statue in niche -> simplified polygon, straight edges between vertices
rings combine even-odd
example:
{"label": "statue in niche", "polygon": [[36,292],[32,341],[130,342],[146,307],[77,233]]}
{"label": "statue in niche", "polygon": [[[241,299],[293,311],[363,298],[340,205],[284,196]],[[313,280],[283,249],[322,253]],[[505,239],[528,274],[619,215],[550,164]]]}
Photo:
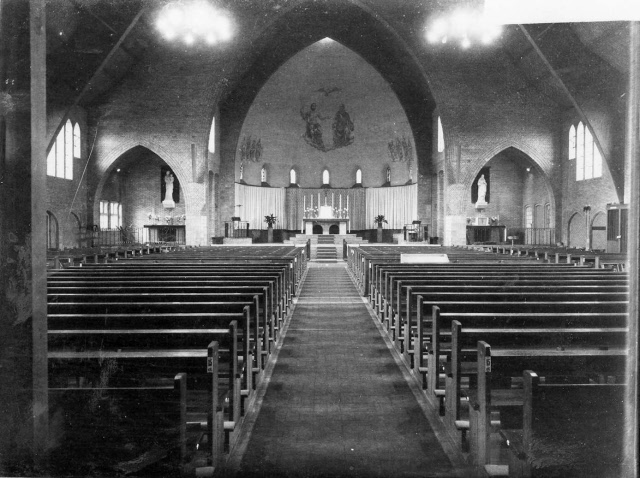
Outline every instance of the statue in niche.
{"label": "statue in niche", "polygon": [[172,173],[168,170],[167,170],[164,177],[165,189],[165,194],[163,202],[163,206],[166,208],[175,208],[175,203],[173,198],[174,182],[174,177]]}
{"label": "statue in niche", "polygon": [[484,174],[482,174],[480,178],[478,180],[478,195],[477,204],[486,204],[487,182],[484,176]]}

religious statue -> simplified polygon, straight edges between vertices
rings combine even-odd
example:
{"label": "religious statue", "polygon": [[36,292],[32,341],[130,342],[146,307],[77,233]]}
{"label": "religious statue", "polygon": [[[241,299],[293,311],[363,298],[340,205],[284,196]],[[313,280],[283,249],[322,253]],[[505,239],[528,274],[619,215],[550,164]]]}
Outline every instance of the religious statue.
{"label": "religious statue", "polygon": [[477,182],[478,190],[478,196],[476,205],[477,204],[487,204],[486,199],[487,187],[487,183],[483,173]]}
{"label": "religious statue", "polygon": [[353,142],[354,138],[353,132],[354,128],[354,124],[350,117],[349,113],[345,109],[345,105],[341,104],[334,118],[333,125],[333,142],[335,148],[349,145]]}
{"label": "religious statue", "polygon": [[175,203],[173,199],[174,180],[174,176],[171,172],[167,170],[164,178],[165,186],[165,197],[163,201],[163,206],[170,209],[175,207]]}
{"label": "religious statue", "polygon": [[301,108],[300,113],[302,118],[306,123],[306,128],[303,137],[307,143],[316,148],[325,151],[325,146],[323,140],[321,122],[323,120],[329,119],[328,117],[324,117],[318,112],[316,103],[312,103],[309,110],[305,110]]}

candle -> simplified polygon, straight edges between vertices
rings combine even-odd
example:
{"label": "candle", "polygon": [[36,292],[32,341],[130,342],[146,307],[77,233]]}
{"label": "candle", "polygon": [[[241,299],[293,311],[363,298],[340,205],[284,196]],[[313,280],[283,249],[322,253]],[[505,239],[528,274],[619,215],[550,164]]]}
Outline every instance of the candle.
{"label": "candle", "polygon": [[306,195],[304,195],[303,198],[303,217],[305,217],[306,213]]}
{"label": "candle", "polygon": [[349,196],[347,195],[346,207],[347,211],[347,218],[349,215]]}
{"label": "candle", "polygon": [[320,192],[318,192],[318,208],[320,208],[320,200],[321,202],[320,196]]}
{"label": "candle", "polygon": [[332,197],[331,206],[333,210],[334,207],[334,194],[332,191]]}
{"label": "candle", "polygon": [[342,210],[342,197],[340,193],[339,198],[339,209]]}

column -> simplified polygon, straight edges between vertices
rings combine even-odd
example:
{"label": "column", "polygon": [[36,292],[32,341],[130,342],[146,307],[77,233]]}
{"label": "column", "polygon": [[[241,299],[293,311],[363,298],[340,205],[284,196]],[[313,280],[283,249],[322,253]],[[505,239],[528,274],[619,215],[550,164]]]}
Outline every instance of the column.
{"label": "column", "polygon": [[45,85],[46,81],[46,50],[44,0],[5,0],[0,7],[0,46],[4,60],[0,65],[0,87],[6,99],[4,115],[0,116],[0,173],[2,180],[0,191],[0,287],[4,296],[0,304],[0,360],[4,365],[0,372],[0,427],[8,439],[2,442],[0,469],[7,469],[15,464],[24,464],[24,457],[32,457],[36,465],[42,465],[48,432],[46,307],[46,113]]}

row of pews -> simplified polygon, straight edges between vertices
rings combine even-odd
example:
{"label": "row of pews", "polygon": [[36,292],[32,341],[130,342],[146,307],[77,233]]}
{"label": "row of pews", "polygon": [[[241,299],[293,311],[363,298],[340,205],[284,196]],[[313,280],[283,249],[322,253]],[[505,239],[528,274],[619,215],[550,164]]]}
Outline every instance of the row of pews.
{"label": "row of pews", "polygon": [[111,476],[144,472],[153,476],[210,475],[225,463],[227,451],[236,439],[246,410],[250,405],[302,281],[308,258],[305,247],[238,247],[226,246],[218,248],[191,249],[132,257],[104,264],[93,262],[48,271],[48,352],[50,423],[56,441],[51,466],[55,476],[67,474]]}
{"label": "row of pews", "polygon": [[140,256],[170,252],[176,250],[178,247],[162,244],[134,244],[125,246],[101,247],[82,248],[70,249],[62,251],[49,251],[47,254],[47,269],[61,269],[65,267],[80,266],[84,264],[93,263],[93,264],[114,262],[121,259],[127,259]]}
{"label": "row of pews", "polygon": [[515,256],[525,256],[549,263],[565,263],[583,265],[589,265],[596,268],[610,268],[622,271],[627,271],[628,255],[623,253],[607,253],[600,251],[587,251],[583,249],[560,247],[556,247],[533,245],[468,245],[464,246],[457,246],[464,249],[477,250],[497,254]]}
{"label": "row of pews", "polygon": [[628,277],[625,272],[566,263],[545,263],[529,255],[502,256],[474,250],[423,248],[422,253],[447,253],[452,262],[447,264],[400,264],[400,255],[408,250],[404,247],[372,248],[349,248],[348,267],[405,362],[422,385],[427,398],[439,409],[441,421],[480,476],[528,477],[533,476],[620,476],[624,414],[628,321]]}

